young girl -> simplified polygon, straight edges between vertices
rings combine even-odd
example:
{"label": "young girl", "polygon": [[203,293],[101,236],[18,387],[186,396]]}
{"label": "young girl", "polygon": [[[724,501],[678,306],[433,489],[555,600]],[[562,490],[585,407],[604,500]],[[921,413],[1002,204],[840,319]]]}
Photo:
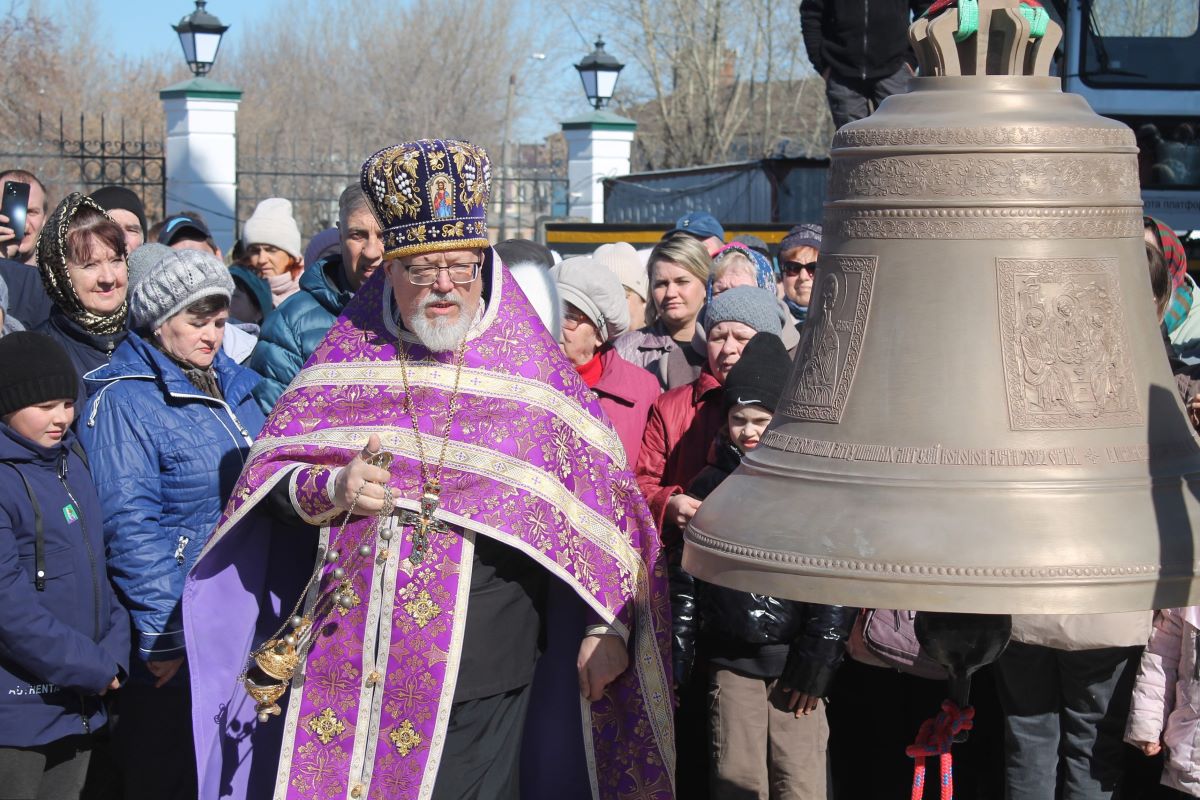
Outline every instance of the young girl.
{"label": "young girl", "polygon": [[86,461],[70,429],[79,380],[67,352],[48,336],[20,331],[0,339],[0,797],[78,799],[84,782],[94,734],[107,722],[101,696],[117,687],[126,673],[129,645],[128,619],[107,579],[100,504]]}
{"label": "young girl", "polygon": [[1197,655],[1200,637],[1200,606],[1156,611],[1154,626],[1140,664],[1133,693],[1125,740],[1148,756],[1157,755],[1165,746],[1166,754],[1161,783],[1179,797],[1200,797],[1200,749],[1196,746],[1200,731],[1200,664]]}
{"label": "young girl", "polygon": [[[827,796],[826,761],[827,724],[822,699],[843,656],[846,640],[858,609],[790,601],[721,587],[695,580],[672,564],[673,630],[677,652],[675,671],[679,682],[688,681],[693,655],[698,648],[708,657],[708,686],[712,770],[711,797],[715,799],[753,797],[774,800],[823,800]],[[760,332],[747,343],[740,358],[730,371],[724,387],[725,426],[714,443],[708,466],[691,482],[688,493],[702,500],[737,467],[743,454],[757,447],[780,399],[791,364],[780,337]]]}

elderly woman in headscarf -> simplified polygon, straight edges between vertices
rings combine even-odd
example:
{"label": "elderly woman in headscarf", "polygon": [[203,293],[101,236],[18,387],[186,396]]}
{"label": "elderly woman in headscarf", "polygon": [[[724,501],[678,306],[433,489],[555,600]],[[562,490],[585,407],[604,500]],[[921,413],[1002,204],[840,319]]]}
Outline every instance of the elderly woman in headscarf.
{"label": "elderly woman in headscarf", "polygon": [[749,285],[774,291],[775,283],[773,271],[770,263],[766,258],[743,243],[733,242],[720,248],[713,257],[713,266],[707,282],[706,303],[711,303],[714,296],[734,286]]}
{"label": "elderly woman in headscarf", "polygon": [[598,396],[601,407],[609,418],[622,441],[630,468],[636,465],[649,411],[660,393],[659,383],[652,374],[623,359],[612,346],[612,341],[629,327],[628,305],[620,279],[589,256],[568,258],[550,270],[562,302],[561,347],[588,387]]}
{"label": "elderly woman in headscarf", "polygon": [[120,731],[115,735],[118,760],[124,764],[126,798],[196,798],[196,775],[192,755],[190,704],[181,613],[184,580],[214,529],[264,418],[250,393],[260,376],[234,363],[222,350],[233,282],[224,264],[206,251],[171,249],[135,287],[130,302],[131,331],[109,364],[87,378],[97,386],[80,423],[80,437],[90,458],[103,511],[109,572],[132,619],[134,656],[127,685],[123,688]]}
{"label": "elderly woman in headscarf", "polygon": [[1195,349],[1200,343],[1200,311],[1197,310],[1197,285],[1187,272],[1187,256],[1181,241],[1171,228],[1156,218],[1145,216],[1144,220],[1144,241],[1161,255],[1166,266],[1172,290],[1166,307],[1163,323],[1172,345],[1178,354],[1195,355]]}
{"label": "elderly woman in headscarf", "polygon": [[[35,329],[52,337],[65,348],[81,378],[89,372],[106,364],[127,334],[127,257],[124,231],[91,199],[79,193],[72,193],[62,200],[46,222],[37,243],[37,263],[45,289],[54,304],[49,319]],[[88,394],[81,379],[77,403],[81,406]]]}
{"label": "elderly woman in headscarf", "polygon": [[[713,267],[707,283],[706,305],[699,318],[702,326],[708,308],[714,297],[731,288],[738,286],[754,286],[776,293],[776,284],[771,263],[766,257],[742,242],[733,242],[719,249],[713,257]],[[791,326],[785,326],[779,335],[790,354],[799,343],[799,331]],[[699,329],[694,347],[701,349],[706,345]],[[788,310],[783,300],[778,300],[782,309]]]}

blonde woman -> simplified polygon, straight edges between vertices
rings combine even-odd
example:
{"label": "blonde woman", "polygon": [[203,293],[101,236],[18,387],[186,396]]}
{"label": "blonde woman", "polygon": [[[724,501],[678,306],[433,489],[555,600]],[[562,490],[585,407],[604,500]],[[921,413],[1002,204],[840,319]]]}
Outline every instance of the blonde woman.
{"label": "blonde woman", "polygon": [[651,324],[616,339],[615,348],[621,357],[652,372],[665,390],[690,383],[698,377],[706,359],[704,350],[698,351],[692,344],[697,326],[697,319],[704,304],[712,262],[704,245],[692,236],[676,235],[659,243],[651,253],[647,269],[650,280],[651,310]]}

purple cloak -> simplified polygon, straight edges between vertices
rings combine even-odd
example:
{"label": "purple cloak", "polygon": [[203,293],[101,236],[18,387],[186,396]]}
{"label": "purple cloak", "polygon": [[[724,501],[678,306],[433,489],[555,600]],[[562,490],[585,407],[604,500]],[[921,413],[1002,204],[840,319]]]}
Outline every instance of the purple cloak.
{"label": "purple cloak", "polygon": [[[523,551],[552,574],[549,649],[539,665],[525,741],[525,795],[668,800],[673,796],[674,759],[669,661],[669,606],[658,535],[616,434],[499,259],[490,250],[484,272],[490,291],[485,312],[468,335],[457,411],[447,444],[438,519],[451,529],[433,537],[426,561],[410,563],[410,530],[388,517],[392,538],[385,542],[362,516],[339,528],[324,491],[332,468],[345,465],[375,432],[394,456],[391,483],[399,510],[418,510],[421,481],[415,433],[406,413],[397,342],[407,343],[409,384],[427,459],[437,459],[456,373],[452,354],[430,354],[408,332],[396,330],[390,286],[382,270],[361,289],[277,404],[253,449],[220,524],[186,584],[183,607],[192,682],[193,720],[202,798],[428,798],[432,793],[454,692],[476,538],[487,535]],[[279,481],[287,479],[295,502],[321,528],[321,546],[337,550],[351,589],[351,608],[336,606],[316,619],[314,643],[282,703],[285,713],[260,724],[239,680],[250,650],[272,634],[296,601],[312,568],[313,541],[270,521],[257,506]],[[630,666],[594,705],[580,700],[573,670],[585,615],[612,625],[629,642]],[[327,563],[315,599],[339,588]],[[555,761],[531,771],[541,751]]]}

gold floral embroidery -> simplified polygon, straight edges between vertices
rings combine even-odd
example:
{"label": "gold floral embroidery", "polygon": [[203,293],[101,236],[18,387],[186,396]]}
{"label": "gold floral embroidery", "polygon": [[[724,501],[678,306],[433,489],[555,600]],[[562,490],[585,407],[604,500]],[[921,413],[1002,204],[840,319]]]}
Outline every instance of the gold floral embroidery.
{"label": "gold floral embroidery", "polygon": [[315,717],[309,721],[306,727],[320,740],[323,745],[327,745],[336,737],[345,732],[345,725],[334,713],[331,707],[326,707],[319,716]]}
{"label": "gold floral embroidery", "polygon": [[422,589],[414,599],[404,603],[404,609],[416,622],[419,628],[423,628],[433,619],[441,613],[441,607],[433,601],[428,591]]}
{"label": "gold floral embroidery", "polygon": [[427,230],[426,225],[422,224],[412,228],[407,229],[406,233],[406,237],[408,241],[426,242]]}
{"label": "gold floral embroidery", "polygon": [[461,237],[464,233],[462,220],[452,224],[446,224],[442,226],[442,237]]}
{"label": "gold floral embroidery", "polygon": [[361,603],[361,599],[354,589],[348,578],[340,585],[338,590],[341,594],[343,598],[348,598],[349,602],[347,606],[339,603],[336,607],[338,612],[341,616],[345,616],[354,608],[358,607]]}
{"label": "gold floral embroidery", "polygon": [[421,735],[416,732],[412,722],[408,720],[404,720],[399,726],[390,731],[389,736],[390,741],[395,745],[401,756],[406,756],[416,747],[421,743],[422,739]]}

